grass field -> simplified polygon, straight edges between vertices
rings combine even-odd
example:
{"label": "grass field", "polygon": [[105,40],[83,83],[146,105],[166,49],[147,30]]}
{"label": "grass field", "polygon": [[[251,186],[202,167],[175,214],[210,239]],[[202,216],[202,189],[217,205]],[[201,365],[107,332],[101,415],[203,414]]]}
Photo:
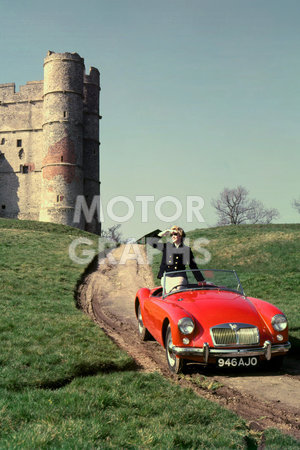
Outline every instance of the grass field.
{"label": "grass field", "polygon": [[[158,374],[143,374],[136,371],[133,360],[116,346],[89,318],[75,308],[73,290],[85,267],[71,261],[68,251],[70,243],[78,237],[87,237],[96,243],[97,237],[71,228],[58,225],[0,219],[0,324],[1,340],[0,363],[0,448],[75,448],[256,448],[262,434],[251,432],[243,420],[215,404],[198,397],[190,390],[183,389],[167,381]],[[264,435],[267,448],[297,448],[297,441],[274,430],[265,430]]]}
{"label": "grass field", "polygon": [[[300,311],[299,307],[300,287],[300,224],[271,224],[269,225],[252,225],[230,226],[205,229],[198,229],[187,233],[187,238],[192,248],[196,241],[200,238],[206,239],[208,243],[200,244],[202,248],[209,252],[211,260],[207,263],[199,262],[198,267],[222,269],[235,269],[238,274],[247,295],[268,301],[279,307],[288,317],[290,336],[293,354],[299,353],[300,343]],[[156,280],[161,254],[154,256],[153,271]],[[194,251],[194,255],[203,260],[204,252]]]}

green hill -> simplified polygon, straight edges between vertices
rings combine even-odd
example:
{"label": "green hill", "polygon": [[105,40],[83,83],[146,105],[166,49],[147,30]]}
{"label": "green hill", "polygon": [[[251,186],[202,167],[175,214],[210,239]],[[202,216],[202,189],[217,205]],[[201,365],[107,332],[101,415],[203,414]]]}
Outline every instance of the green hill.
{"label": "green hill", "polygon": [[0,359],[0,448],[83,448],[217,448],[256,448],[262,440],[269,449],[276,444],[277,448],[291,448],[298,445],[292,437],[283,435],[277,430],[265,430],[264,434],[251,431],[245,422],[230,411],[195,395],[192,390],[183,389],[169,382],[157,373],[142,373],[138,371],[133,360],[113,343],[92,320],[75,307],[73,291],[86,266],[74,263],[69,256],[69,246],[76,238],[83,237],[91,241],[91,248],[97,251],[97,236],[65,226],[45,223],[0,219],[0,330],[1,336]]}
{"label": "green hill", "polygon": [[[238,274],[247,295],[260,298],[277,305],[288,317],[292,346],[292,352],[296,353],[300,346],[300,314],[299,309],[300,287],[300,224],[271,224],[267,225],[251,225],[231,226],[202,229],[197,229],[187,233],[186,243],[194,249],[194,253],[202,262],[198,263],[199,267],[205,268],[228,269],[235,269]],[[161,256],[157,255],[154,259],[153,268],[154,277],[156,278]],[[204,261],[204,252],[195,250],[198,244],[209,253],[210,258],[208,262]],[[200,239],[208,240],[205,244],[198,239]]]}

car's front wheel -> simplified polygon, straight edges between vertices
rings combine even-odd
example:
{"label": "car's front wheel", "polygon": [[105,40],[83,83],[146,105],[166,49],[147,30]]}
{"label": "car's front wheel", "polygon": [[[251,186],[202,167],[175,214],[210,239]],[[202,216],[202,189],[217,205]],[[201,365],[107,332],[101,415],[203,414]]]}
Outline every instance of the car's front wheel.
{"label": "car's front wheel", "polygon": [[169,324],[166,332],[165,343],[166,357],[168,364],[169,368],[172,372],[177,374],[182,372],[184,368],[184,360],[179,358],[173,353],[172,349],[173,345],[172,339],[171,328]]}
{"label": "car's front wheel", "polygon": [[264,361],[263,368],[268,371],[279,371],[282,367],[283,362],[284,358],[283,356],[273,356],[270,361]]}
{"label": "car's front wheel", "polygon": [[141,341],[145,341],[150,339],[151,335],[143,323],[141,311],[140,304],[138,304],[137,314],[138,326],[138,333]]}

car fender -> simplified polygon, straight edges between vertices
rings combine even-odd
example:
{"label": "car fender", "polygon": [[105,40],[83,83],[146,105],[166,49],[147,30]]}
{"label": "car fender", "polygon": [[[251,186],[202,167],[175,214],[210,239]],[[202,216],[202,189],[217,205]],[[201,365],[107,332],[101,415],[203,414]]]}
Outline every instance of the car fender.
{"label": "car fender", "polygon": [[178,305],[160,298],[150,297],[151,291],[146,288],[142,288],[137,292],[135,300],[135,313],[137,317],[137,310],[138,304],[140,304],[141,312],[144,325],[156,340],[164,347],[165,345],[165,335],[168,324],[170,324],[172,334],[172,338],[174,345],[179,345],[182,341],[182,336],[178,328],[178,321],[184,317],[189,317],[197,324],[193,315]]}
{"label": "car fender", "polygon": [[134,308],[135,306],[135,313],[137,318],[137,309],[139,303],[140,305],[140,306],[143,319],[144,317],[144,303],[146,299],[149,299],[150,289],[146,288],[142,288],[138,290],[135,297],[135,303]]}
{"label": "car fender", "polygon": [[165,337],[168,324],[170,325],[171,329],[172,336],[172,340],[174,345],[181,345],[183,336],[180,332],[178,326],[178,321],[183,318],[187,317],[191,318],[194,322],[196,328],[196,321],[192,314],[187,311],[178,305],[171,303],[163,303],[162,301],[161,307],[162,313],[162,317],[160,321],[159,328],[157,331],[157,339],[164,348],[165,346]]}
{"label": "car fender", "polygon": [[[273,329],[271,322],[272,318],[277,314],[279,314],[286,315],[279,308],[272,304],[266,301],[256,298],[251,297],[247,297],[250,302],[254,305],[258,313],[264,322],[270,333],[273,336],[278,333]],[[287,328],[283,331],[279,333],[284,337],[284,341],[288,341],[288,325]]]}

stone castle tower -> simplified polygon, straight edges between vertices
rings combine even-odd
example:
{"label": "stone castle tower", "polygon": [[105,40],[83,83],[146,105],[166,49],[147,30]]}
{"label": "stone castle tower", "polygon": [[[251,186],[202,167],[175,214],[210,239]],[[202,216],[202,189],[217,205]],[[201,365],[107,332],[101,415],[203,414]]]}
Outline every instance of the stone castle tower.
{"label": "stone castle tower", "polygon": [[100,76],[97,69],[91,68],[89,74],[85,74],[84,60],[76,53],[57,53],[49,52],[44,61],[44,81],[32,81],[20,87],[20,91],[16,93],[14,83],[0,85],[0,217],[27,219],[59,223],[77,227],[96,233],[100,233],[100,223],[95,213],[91,223],[87,223],[83,213],[78,224],[73,222],[76,199],[80,196],[84,197],[88,208],[95,197],[100,195],[99,168],[99,106]]}

